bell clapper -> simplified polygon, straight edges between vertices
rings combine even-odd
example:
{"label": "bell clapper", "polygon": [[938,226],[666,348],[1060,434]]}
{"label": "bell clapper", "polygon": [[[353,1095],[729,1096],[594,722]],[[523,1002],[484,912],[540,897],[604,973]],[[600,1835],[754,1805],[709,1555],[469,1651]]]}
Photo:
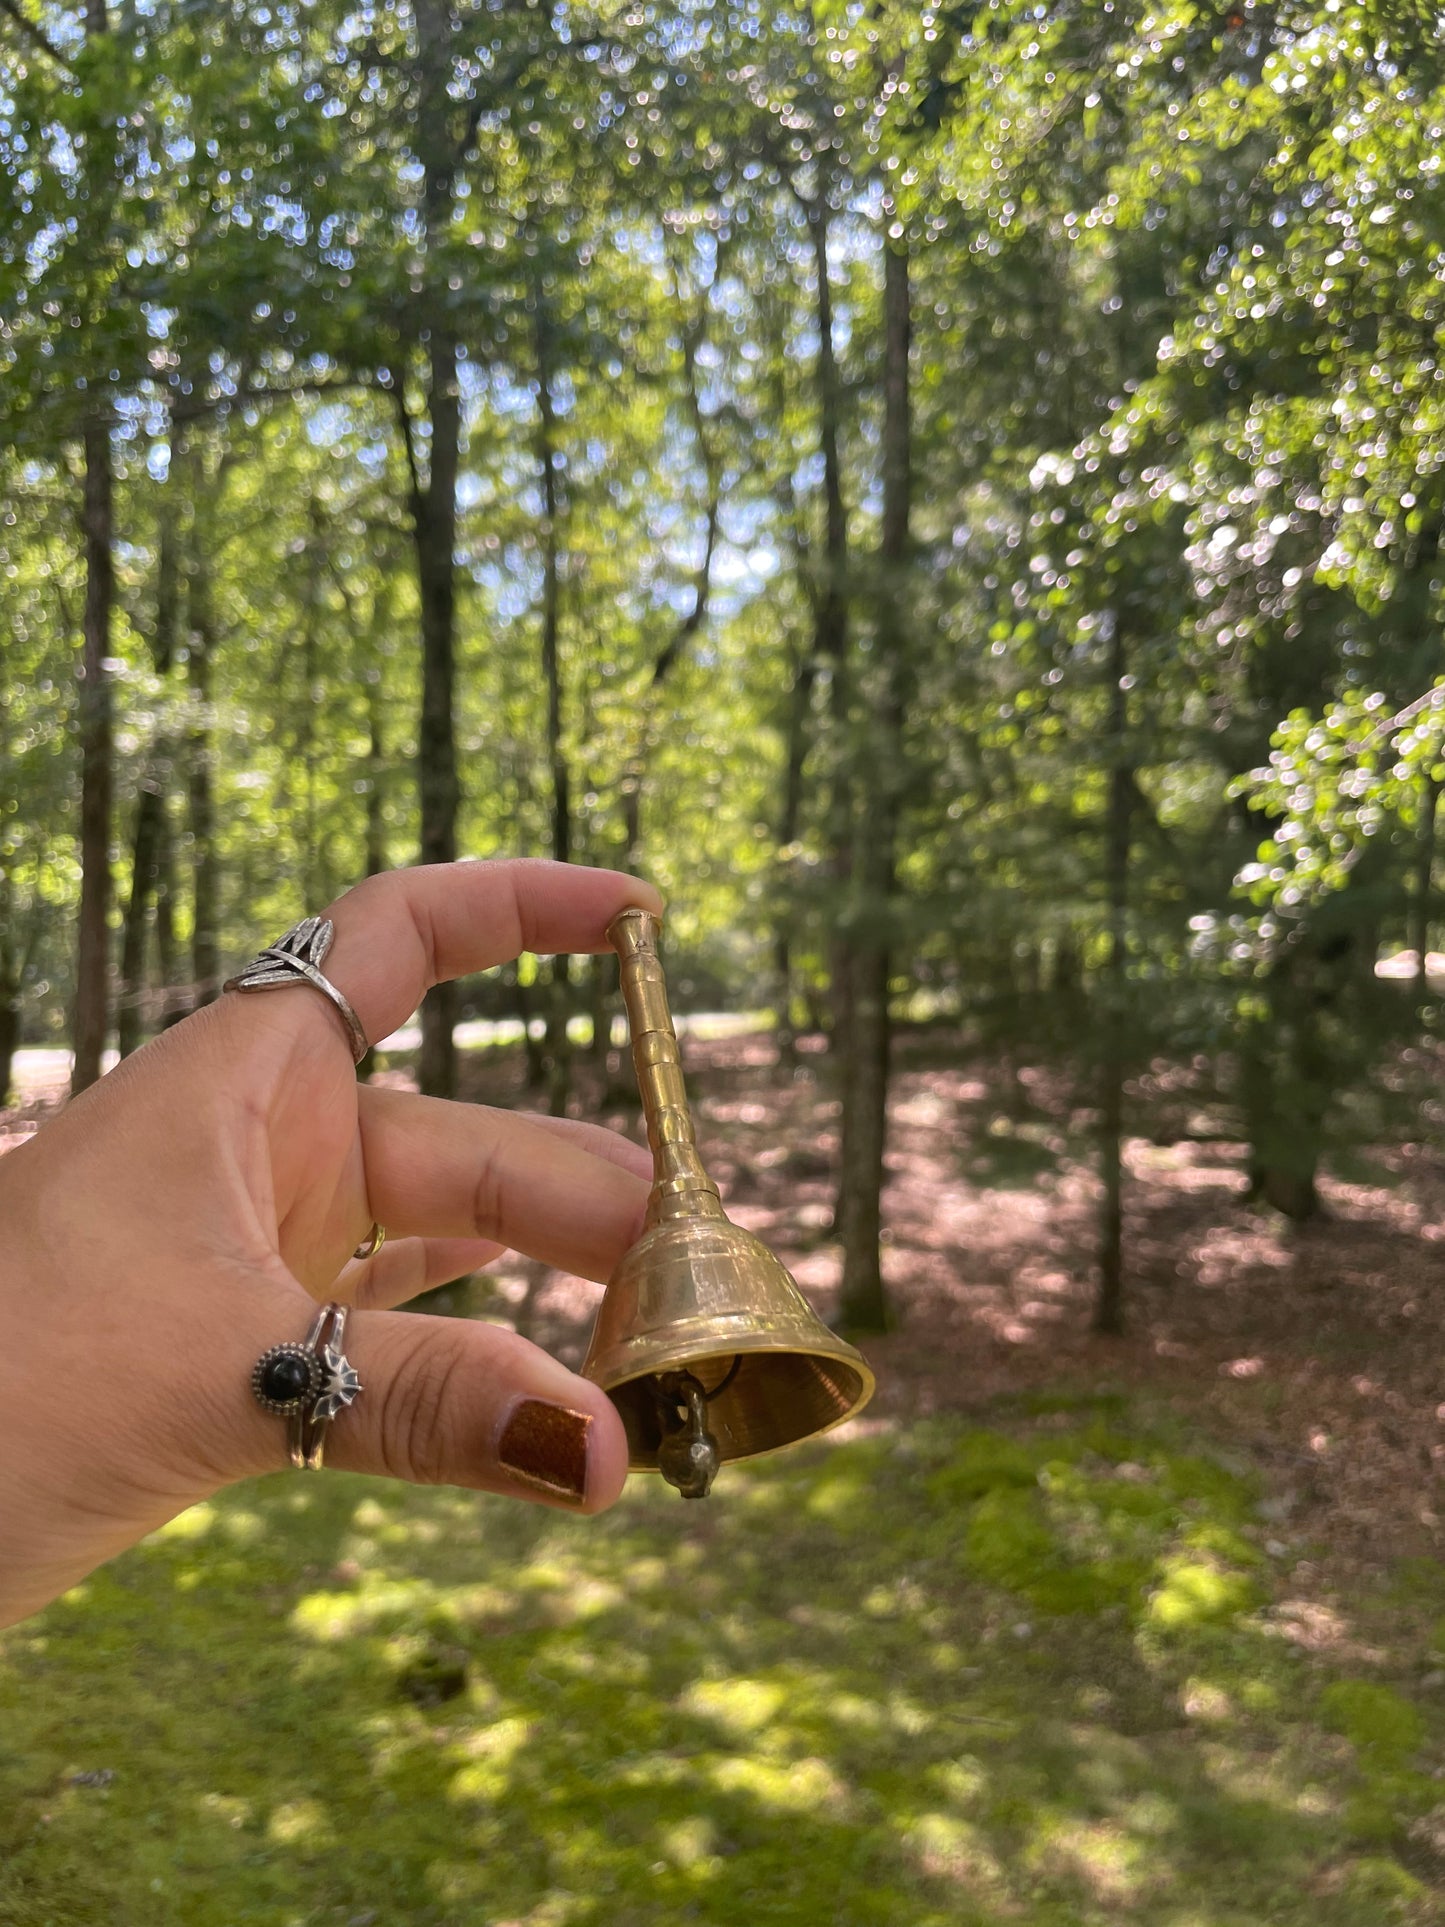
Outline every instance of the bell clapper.
{"label": "bell clapper", "polygon": [[706,1427],[706,1404],[733,1378],[741,1361],[737,1359],[722,1383],[709,1394],[692,1373],[680,1370],[657,1375],[652,1384],[662,1412],[665,1435],[658,1449],[658,1465],[664,1479],[685,1498],[706,1498],[721,1463],[717,1441]]}

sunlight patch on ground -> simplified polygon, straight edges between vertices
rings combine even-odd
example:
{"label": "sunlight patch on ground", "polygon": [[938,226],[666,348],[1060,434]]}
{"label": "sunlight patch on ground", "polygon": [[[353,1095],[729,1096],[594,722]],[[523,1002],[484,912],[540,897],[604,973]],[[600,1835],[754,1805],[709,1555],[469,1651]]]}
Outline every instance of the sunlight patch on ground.
{"label": "sunlight patch on ground", "polygon": [[640,1483],[607,1518],[585,1523],[472,1495],[393,1489],[339,1474],[298,1490],[282,1477],[214,1501],[207,1530],[159,1534],[31,1628],[0,1636],[0,1805],[10,1824],[0,1922],[20,1879],[57,1923],[145,1920],[149,1927],[331,1927],[365,1914],[434,1927],[605,1927],[809,1927],[832,1920],[882,1927],[1234,1927],[1363,1927],[1445,1921],[1419,1869],[1433,1864],[1442,1747],[1428,1697],[1335,1647],[1307,1651],[1278,1636],[1258,1493],[1217,1444],[1137,1419],[1126,1400],[1041,1400],[986,1427],[939,1417],[741,1469],[709,1508],[686,1508]]}

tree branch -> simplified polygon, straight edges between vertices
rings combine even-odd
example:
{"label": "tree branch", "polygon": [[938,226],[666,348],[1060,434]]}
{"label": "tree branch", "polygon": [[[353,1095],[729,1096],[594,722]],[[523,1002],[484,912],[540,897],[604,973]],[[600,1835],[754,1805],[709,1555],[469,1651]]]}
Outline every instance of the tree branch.
{"label": "tree branch", "polygon": [[33,21],[22,11],[19,0],[0,0],[0,11],[14,22],[24,36],[37,51],[41,52],[70,75],[74,77],[75,69],[71,61],[50,39],[39,24]]}
{"label": "tree branch", "polygon": [[395,404],[402,436],[410,480],[411,504],[414,516],[418,518],[424,513],[426,502],[416,455],[412,421],[407,405],[402,382],[395,382],[388,390]]}
{"label": "tree branch", "polygon": [[1375,726],[1368,735],[1348,745],[1352,755],[1359,755],[1373,747],[1383,739],[1427,711],[1445,706],[1445,684],[1430,690]]}

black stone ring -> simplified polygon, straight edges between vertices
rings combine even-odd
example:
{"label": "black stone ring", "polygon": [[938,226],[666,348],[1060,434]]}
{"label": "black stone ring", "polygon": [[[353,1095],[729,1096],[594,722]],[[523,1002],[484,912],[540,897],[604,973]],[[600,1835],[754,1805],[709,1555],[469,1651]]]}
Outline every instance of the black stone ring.
{"label": "black stone ring", "polygon": [[287,1419],[289,1460],[295,1469],[320,1469],[323,1463],[325,1432],[331,1421],[363,1391],[361,1380],[342,1350],[350,1308],[333,1302],[319,1308],[304,1343],[288,1342],[272,1347],[255,1362],[251,1375],[252,1394],[265,1409]]}

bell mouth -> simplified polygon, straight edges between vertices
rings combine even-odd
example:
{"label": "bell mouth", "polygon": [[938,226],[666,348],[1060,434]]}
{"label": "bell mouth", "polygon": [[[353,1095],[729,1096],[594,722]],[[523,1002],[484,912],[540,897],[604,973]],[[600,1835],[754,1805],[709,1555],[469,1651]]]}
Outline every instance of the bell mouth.
{"label": "bell mouth", "polygon": [[[707,1405],[707,1423],[724,1462],[750,1458],[779,1449],[839,1425],[866,1404],[875,1386],[867,1367],[840,1358],[801,1352],[733,1349],[670,1361],[670,1369],[689,1371],[713,1397]],[[648,1372],[606,1388],[622,1418],[628,1438],[630,1470],[656,1470],[664,1432],[665,1404],[657,1392],[655,1373]]]}

